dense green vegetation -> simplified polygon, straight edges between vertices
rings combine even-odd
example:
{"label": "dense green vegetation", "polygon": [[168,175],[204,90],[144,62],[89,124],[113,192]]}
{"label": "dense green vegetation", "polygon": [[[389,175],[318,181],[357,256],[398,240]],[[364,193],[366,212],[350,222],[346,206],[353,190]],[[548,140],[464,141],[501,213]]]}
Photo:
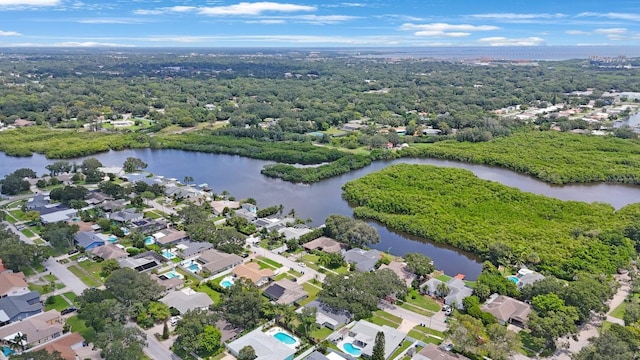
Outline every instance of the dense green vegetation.
{"label": "dense green vegetation", "polygon": [[629,224],[638,208],[630,205],[617,216],[610,205],[598,203],[591,204],[558,200],[523,192],[497,183],[479,179],[466,170],[402,164],[393,166],[345,184],[343,197],[356,206],[353,213],[358,217],[377,220],[392,228],[451,245],[476,254],[495,263],[513,264],[528,263],[563,278],[571,278],[578,270],[590,273],[613,273],[620,267],[626,266],[634,252],[633,243],[623,235],[623,228]]}
{"label": "dense green vegetation", "polygon": [[613,137],[588,136],[556,132],[522,131],[509,136],[497,138],[491,141],[479,143],[445,141],[402,150],[401,156],[433,157],[500,166],[519,172],[531,175],[549,183],[560,184],[584,182],[614,182],[640,184],[640,142],[636,140],[621,139]]}
{"label": "dense green vegetation", "polygon": [[12,156],[31,156],[33,152],[42,154],[52,159],[57,159],[79,157],[112,150],[121,150],[129,148],[140,148],[149,146],[149,136],[142,134],[112,134],[76,131],[72,130],[58,130],[54,132],[44,128],[33,127],[24,129],[4,131],[0,137],[0,150]]}

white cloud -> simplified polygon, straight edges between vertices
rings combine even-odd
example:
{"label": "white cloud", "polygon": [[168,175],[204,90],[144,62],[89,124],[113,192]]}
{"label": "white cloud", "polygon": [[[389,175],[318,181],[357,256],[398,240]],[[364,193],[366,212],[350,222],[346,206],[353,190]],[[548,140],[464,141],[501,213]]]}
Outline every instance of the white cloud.
{"label": "white cloud", "polygon": [[139,15],[159,15],[169,13],[184,13],[194,11],[198,9],[197,7],[187,6],[175,6],[171,7],[166,7],[155,9],[146,9],[134,10],[133,13]]}
{"label": "white cloud", "polygon": [[314,24],[333,24],[348,21],[359,18],[354,16],[340,15],[300,15],[292,17],[294,19],[299,20],[303,22]]}
{"label": "white cloud", "polygon": [[112,43],[106,43],[100,42],[88,41],[86,42],[70,42],[48,43],[21,43],[11,44],[11,46],[24,47],[136,47],[130,44]]}
{"label": "white cloud", "polygon": [[640,21],[640,13],[620,13],[612,12],[606,13],[588,12],[584,12],[577,15],[577,17],[600,17],[619,20]]}
{"label": "white cloud", "polygon": [[580,30],[568,30],[564,32],[569,35],[588,35],[591,33],[586,31]]}
{"label": "white cloud", "polygon": [[323,6],[331,8],[342,7],[367,7],[367,5],[363,3],[345,2],[337,4],[328,4]]}
{"label": "white cloud", "polygon": [[322,44],[345,45],[372,45],[385,46],[403,44],[409,44],[403,38],[380,36],[357,36],[353,37],[339,36],[290,35],[250,35],[228,36],[201,36],[157,35],[142,39],[144,41],[157,42],[168,43],[166,42],[186,43],[190,44],[195,43],[217,44],[236,43],[262,43],[267,44],[271,43],[290,44]]}
{"label": "white cloud", "polygon": [[77,23],[90,24],[139,24],[147,22],[147,21],[137,18],[95,18],[93,19],[81,19],[76,21]]}
{"label": "white cloud", "polygon": [[537,37],[517,38],[495,37],[489,37],[485,38],[482,38],[477,41],[492,46],[536,46],[544,44],[544,39]]}
{"label": "white cloud", "polygon": [[477,18],[485,19],[506,20],[519,20],[542,19],[557,19],[566,17],[567,15],[560,13],[497,13],[488,13],[484,14],[476,14],[470,15],[470,17]]}
{"label": "white cloud", "polygon": [[594,33],[610,35],[618,35],[623,34],[627,32],[627,28],[602,28],[600,29],[596,29],[595,28]]}
{"label": "white cloud", "polygon": [[471,35],[471,33],[467,32],[455,32],[433,31],[418,31],[414,33],[414,35],[419,36],[441,37],[465,37]]}
{"label": "white cloud", "polygon": [[0,0],[0,6],[54,6],[59,4],[62,2],[59,0]]}
{"label": "white cloud", "polygon": [[246,21],[246,23],[257,24],[282,24],[286,23],[286,21],[282,19],[263,19],[261,20],[256,20]]}
{"label": "white cloud", "polygon": [[0,37],[7,36],[20,36],[23,35],[19,33],[14,31],[4,31],[0,30]]}
{"label": "white cloud", "polygon": [[482,25],[460,24],[436,23],[422,24],[404,23],[400,28],[400,30],[407,30],[430,31],[443,31],[441,32],[450,31],[488,31],[501,29],[499,27],[491,25]]}
{"label": "white cloud", "polygon": [[311,11],[315,11],[317,8],[313,6],[300,5],[287,3],[265,2],[242,2],[232,5],[224,6],[204,7],[198,8],[198,13],[204,15],[216,16],[233,15],[260,15],[265,12],[290,12]]}

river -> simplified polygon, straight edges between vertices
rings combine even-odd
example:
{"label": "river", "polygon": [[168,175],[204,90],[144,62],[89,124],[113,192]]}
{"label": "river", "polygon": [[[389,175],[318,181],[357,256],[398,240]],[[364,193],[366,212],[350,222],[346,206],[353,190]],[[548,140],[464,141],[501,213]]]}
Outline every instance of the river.
{"label": "river", "polygon": [[[313,184],[295,184],[267,177],[260,174],[262,167],[271,162],[235,156],[171,150],[138,149],[104,153],[91,156],[100,160],[105,166],[122,164],[127,157],[137,157],[149,164],[148,171],[160,175],[181,179],[190,175],[196,183],[207,183],[217,194],[225,190],[239,199],[253,196],[260,206],[284,204],[286,213],[293,208],[301,219],[311,218],[314,225],[320,225],[329,214],[352,215],[352,209],[341,197],[341,187],[346,182],[397,163],[426,164],[467,169],[473,172],[480,178],[494,181],[526,191],[560,199],[590,202],[607,202],[617,209],[631,203],[640,202],[640,187],[620,184],[585,184],[554,186],[502,168],[435,159],[402,159],[375,162],[368,167]],[[436,244],[405,234],[391,231],[378,224],[372,223],[380,233],[381,242],[372,247],[398,255],[403,255],[408,252],[420,252],[432,257],[437,268],[451,275],[462,273],[469,279],[475,279],[481,270],[481,263],[472,255],[441,244]],[[31,168],[39,174],[47,173],[45,166],[53,161],[39,154],[28,158],[15,158],[0,152],[0,178],[20,167]],[[82,162],[82,158],[68,161]]]}

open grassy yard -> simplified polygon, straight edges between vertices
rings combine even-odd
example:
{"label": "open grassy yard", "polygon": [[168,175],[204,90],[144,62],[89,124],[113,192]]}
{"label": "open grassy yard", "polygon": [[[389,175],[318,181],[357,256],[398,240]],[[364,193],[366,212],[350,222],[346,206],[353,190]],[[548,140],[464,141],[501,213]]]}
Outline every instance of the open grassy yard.
{"label": "open grassy yard", "polygon": [[78,318],[78,314],[67,319],[67,323],[71,326],[71,331],[80,333],[84,338],[88,342],[92,342],[96,334],[93,328],[89,327],[85,324],[85,321]]}
{"label": "open grassy yard", "polygon": [[69,300],[73,303],[75,304],[75,300],[77,296],[76,294],[70,291],[71,292],[66,292],[61,295],[63,295]]}
{"label": "open grassy yard", "polygon": [[410,347],[412,343],[410,341],[404,340],[402,344],[393,352],[390,358],[393,359],[394,359],[398,356],[404,351]]}
{"label": "open grassy yard", "polygon": [[311,332],[311,337],[314,339],[319,340],[323,340],[328,337],[332,332],[333,334],[333,330],[330,329],[323,326],[324,327],[318,328],[316,329]]}
{"label": "open grassy yard", "polygon": [[271,259],[260,256],[256,259],[260,261],[258,262],[263,262],[275,269],[277,269],[283,267],[283,265]]}
{"label": "open grassy yard", "polygon": [[401,318],[386,312],[382,310],[378,310],[373,313],[372,317],[368,318],[367,320],[373,323],[381,326],[386,325],[394,328],[398,328],[402,321]]}
{"label": "open grassy yard", "polygon": [[305,305],[311,302],[317,298],[317,296],[321,289],[322,288],[309,282],[307,282],[302,284],[303,289],[307,292],[308,296],[308,297],[304,299],[299,302],[300,305]]}
{"label": "open grassy yard", "polygon": [[81,262],[77,264],[79,265],[79,266],[98,279],[101,280],[102,265],[103,264],[89,260]]}
{"label": "open grassy yard", "polygon": [[[53,295],[55,296],[50,297],[45,304],[45,311],[48,311],[54,309],[59,311],[63,310],[71,305],[62,297],[57,295]],[[53,301],[50,304],[49,301]],[[54,300],[49,300],[49,299],[53,299]]]}
{"label": "open grassy yard", "polygon": [[68,269],[82,281],[86,285],[90,287],[97,287],[102,285],[102,284],[99,279],[89,274],[85,271],[76,265],[71,265]]}
{"label": "open grassy yard", "polygon": [[192,288],[196,291],[205,293],[212,299],[215,304],[220,304],[221,300],[221,293],[218,292],[214,290],[208,286],[204,284],[196,286],[192,286]]}
{"label": "open grassy yard", "polygon": [[408,303],[414,306],[419,307],[432,312],[436,312],[441,310],[441,306],[434,300],[428,296],[422,295],[418,291],[414,289],[408,294],[405,300],[405,303]]}

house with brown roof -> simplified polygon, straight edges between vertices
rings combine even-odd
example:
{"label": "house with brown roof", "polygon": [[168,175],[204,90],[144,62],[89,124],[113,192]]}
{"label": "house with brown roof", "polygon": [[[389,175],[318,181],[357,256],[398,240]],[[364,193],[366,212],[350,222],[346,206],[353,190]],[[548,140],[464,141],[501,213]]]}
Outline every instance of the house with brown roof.
{"label": "house with brown roof", "polygon": [[13,125],[17,127],[26,127],[35,125],[37,123],[34,121],[32,121],[24,119],[19,119],[15,120]]}
{"label": "house with brown roof", "polygon": [[206,270],[212,275],[214,275],[233,268],[238,265],[242,264],[243,260],[241,257],[235,254],[229,254],[212,249],[208,249],[199,255],[196,261],[201,265],[202,269]]}
{"label": "house with brown roof", "polygon": [[232,272],[236,277],[244,278],[249,280],[253,282],[256,286],[261,286],[269,282],[271,278],[276,274],[270,269],[260,269],[260,264],[253,262],[248,262],[250,263],[240,265],[234,268]]}
{"label": "house with brown roof", "polygon": [[45,343],[62,335],[64,322],[60,314],[57,310],[52,310],[27,318],[21,321],[15,322],[0,328],[0,343],[6,345],[12,344],[17,335],[26,335],[26,340],[22,340],[22,346],[31,347]]}
{"label": "house with brown roof", "polygon": [[99,246],[94,248],[89,251],[94,257],[100,258],[104,260],[117,259],[115,260],[127,258],[129,254],[126,251],[111,243],[106,243],[105,245]]}
{"label": "house with brown roof", "polygon": [[318,238],[304,244],[303,246],[307,251],[314,250],[318,250],[323,251],[329,253],[336,253],[342,251],[343,247],[341,243],[333,239],[328,237],[323,236]]}
{"label": "house with brown roof", "polygon": [[232,210],[239,209],[240,207],[240,203],[236,201],[222,200],[218,201],[211,201],[210,204],[215,215],[220,215],[224,212],[224,208],[228,208]]}
{"label": "house with brown roof", "polygon": [[154,281],[165,288],[165,292],[168,292],[181,289],[184,287],[184,280],[179,277],[168,278],[167,276],[163,275],[151,274],[150,277]]}
{"label": "house with brown roof", "polygon": [[531,310],[530,305],[510,297],[501,295],[493,294],[481,308],[481,310],[492,314],[500,324],[504,325],[508,323],[524,328]]}
{"label": "house with brown roof", "polygon": [[181,231],[170,229],[166,229],[154,234],[153,235],[157,243],[163,246],[169,245],[180,241],[188,237],[186,231]]}
{"label": "house with brown roof", "polygon": [[76,350],[83,348],[84,342],[85,340],[79,333],[75,332],[63,336],[54,341],[49,342],[44,345],[36,347],[32,349],[33,351],[44,350],[51,354],[58,352],[61,358],[68,360],[75,360],[83,357],[78,354]]}
{"label": "house with brown roof", "polygon": [[26,279],[25,275],[21,272],[16,273],[6,272],[2,272],[0,275],[0,298],[8,296],[17,296],[25,294],[30,292]]}

